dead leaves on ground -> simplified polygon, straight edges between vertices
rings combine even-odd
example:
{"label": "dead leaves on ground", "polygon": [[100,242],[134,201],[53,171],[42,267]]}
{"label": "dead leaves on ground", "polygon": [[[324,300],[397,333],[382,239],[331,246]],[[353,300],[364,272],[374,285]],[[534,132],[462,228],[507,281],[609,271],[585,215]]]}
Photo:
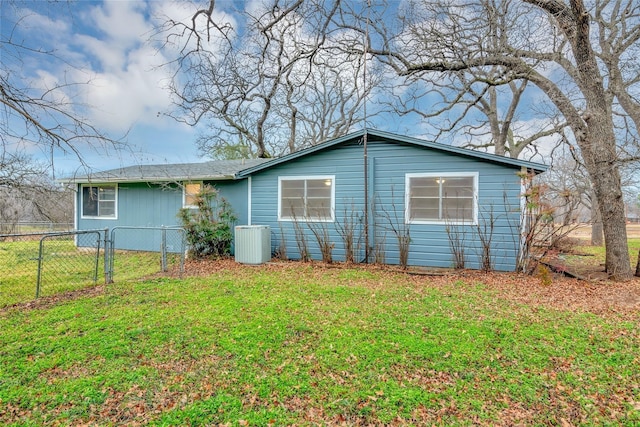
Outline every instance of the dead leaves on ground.
{"label": "dead leaves on ground", "polygon": [[545,284],[538,277],[520,274],[496,272],[488,273],[470,270],[425,269],[417,268],[404,271],[392,266],[353,264],[335,264],[288,262],[273,262],[258,266],[246,266],[229,259],[220,260],[195,260],[187,262],[185,269],[187,276],[207,276],[232,273],[234,276],[247,278],[259,271],[303,275],[310,279],[321,278],[325,275],[337,277],[336,282],[340,282],[339,273],[345,269],[355,269],[372,274],[348,281],[360,286],[370,287],[375,295],[375,290],[391,282],[405,281],[407,285],[428,288],[440,288],[483,285],[498,297],[526,305],[576,312],[586,312],[601,316],[616,316],[630,320],[640,320],[640,277],[624,282],[602,281],[592,282],[565,277],[560,274],[553,275],[549,283]]}
{"label": "dead leaves on ground", "polygon": [[[258,273],[275,273],[305,281],[363,287],[370,289],[371,298],[379,298],[380,290],[391,284],[410,287],[417,292],[442,291],[443,296],[460,294],[466,287],[473,288],[480,286],[497,298],[536,308],[588,313],[617,320],[640,321],[640,283],[638,279],[626,282],[590,282],[556,276],[545,286],[539,278],[509,273],[485,273],[474,271],[436,271],[415,270],[403,271],[393,267],[357,265],[286,262],[274,262],[259,266],[245,266],[226,259],[211,261],[203,260],[187,262],[183,277],[230,277],[249,281]],[[107,389],[104,404],[90,409],[91,416],[85,419],[90,424],[95,422],[134,425],[144,425],[166,411],[174,410],[211,397],[229,385],[221,382],[223,378],[205,373],[211,366],[222,367],[223,361],[213,360],[148,362],[165,379],[163,388],[154,391],[142,390],[134,385],[128,391]],[[579,406],[571,390],[555,376],[571,369],[571,361],[557,360],[552,370],[545,372],[546,396],[540,407],[521,404],[506,393],[499,393],[498,398],[504,408],[497,416],[501,425],[525,424],[535,419],[536,413],[554,411],[556,424],[565,426],[580,425],[586,415]],[[325,407],[302,395],[289,397],[273,395],[262,399],[251,389],[239,396],[245,410],[276,406],[300,414],[300,421],[309,424],[336,425],[370,425],[376,421],[376,414],[371,412],[367,418],[358,414],[356,410],[371,407],[376,401],[387,398],[382,390],[372,390],[366,398],[354,403],[355,413],[328,414]],[[455,402],[442,400],[435,405],[418,405],[407,419],[398,417],[388,424],[405,425],[440,422],[469,412],[456,407]],[[390,370],[389,375],[400,384],[423,387],[437,392],[450,388],[455,381],[451,373],[430,370],[407,372]],[[624,400],[625,393],[605,396],[596,394],[586,397],[593,402],[594,410],[605,409],[622,413],[630,403],[635,410],[640,410],[640,403]],[[96,287],[86,291],[66,294],[24,305],[22,309],[45,308],[61,302],[104,292],[104,287]],[[0,417],[20,419],[20,408],[8,406]],[[75,371],[53,372],[53,377],[74,377]],[[185,376],[199,372],[192,382],[184,381]],[[488,425],[486,419],[469,421]],[[249,425],[248,421],[240,419],[238,425]]]}

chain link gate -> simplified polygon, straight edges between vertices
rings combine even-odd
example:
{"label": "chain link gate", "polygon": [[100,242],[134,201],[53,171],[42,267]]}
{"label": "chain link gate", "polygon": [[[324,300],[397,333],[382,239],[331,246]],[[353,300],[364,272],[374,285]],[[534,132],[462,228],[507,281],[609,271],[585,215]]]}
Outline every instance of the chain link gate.
{"label": "chain link gate", "polygon": [[96,284],[101,275],[100,264],[96,264],[104,256],[107,230],[94,230],[63,232],[8,234],[0,235],[0,307],[31,300],[33,296],[52,295],[75,290]]}
{"label": "chain link gate", "polygon": [[30,300],[41,296],[59,294],[95,285],[102,280],[106,283],[113,283],[115,273],[118,280],[136,279],[161,272],[183,274],[187,242],[184,229],[177,227],[116,227],[112,229],[74,231],[68,232],[13,234],[0,234],[0,307]]}
{"label": "chain link gate", "polygon": [[186,247],[186,237],[183,227],[148,227],[120,226],[111,229],[107,258],[105,262],[106,282],[112,283],[117,272],[119,279],[127,279],[127,271],[132,271],[131,266],[135,265],[135,271],[143,271],[147,274],[153,274],[159,272],[166,272],[177,269],[181,275],[184,271]]}
{"label": "chain link gate", "polygon": [[35,297],[39,298],[44,282],[52,289],[56,288],[64,288],[62,289],[81,287],[88,283],[97,284],[101,244],[107,234],[107,230],[85,231],[50,233],[43,236],[39,243],[37,276]]}

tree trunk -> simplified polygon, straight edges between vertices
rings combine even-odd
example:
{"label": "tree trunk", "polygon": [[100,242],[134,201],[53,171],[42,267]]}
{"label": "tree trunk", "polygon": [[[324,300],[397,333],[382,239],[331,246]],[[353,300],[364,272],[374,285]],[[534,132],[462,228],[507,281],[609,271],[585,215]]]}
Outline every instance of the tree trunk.
{"label": "tree trunk", "polygon": [[598,203],[594,193],[591,190],[591,221],[592,225],[591,236],[591,246],[603,246],[604,244],[603,229],[602,216],[601,216]]}
{"label": "tree trunk", "polygon": [[[629,257],[623,196],[621,189],[621,180],[616,161],[615,141],[613,133],[613,127],[606,126],[606,115],[594,114],[589,123],[590,139],[582,142],[581,146],[586,167],[592,181],[602,221],[606,252],[606,270],[613,279],[626,279],[632,276],[631,267]],[[600,142],[596,144],[590,142],[591,138]],[[603,141],[611,141],[608,145]]]}
{"label": "tree trunk", "polygon": [[591,246],[604,246],[603,225],[602,221],[600,218],[600,214],[593,212],[598,218],[592,223],[591,240]]}
{"label": "tree trunk", "polygon": [[589,36],[589,15],[582,0],[571,0],[570,3],[573,14],[574,33],[568,32],[572,46],[578,73],[578,83],[587,105],[582,117],[587,127],[575,137],[582,151],[586,167],[592,181],[602,220],[606,251],[606,271],[614,279],[625,279],[633,277],[629,258],[624,204],[621,181],[618,164],[618,156],[612,115],[611,102],[605,91],[603,78],[600,74]]}

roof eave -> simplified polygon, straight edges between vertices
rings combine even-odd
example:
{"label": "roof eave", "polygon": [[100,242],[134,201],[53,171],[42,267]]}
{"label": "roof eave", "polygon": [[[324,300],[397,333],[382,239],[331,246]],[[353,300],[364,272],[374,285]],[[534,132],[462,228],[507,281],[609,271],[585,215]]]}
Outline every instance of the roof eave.
{"label": "roof eave", "polygon": [[196,181],[202,181],[209,180],[213,181],[234,180],[240,179],[242,178],[235,175],[204,175],[200,176],[188,176],[166,177],[152,177],[148,178],[142,177],[130,177],[132,178],[122,177],[107,178],[101,177],[86,177],[62,179],[58,179],[57,181],[63,183],[162,183],[173,182]]}
{"label": "roof eave", "polygon": [[547,170],[549,166],[544,164],[517,159],[484,152],[435,142],[428,141],[413,137],[399,135],[383,131],[375,130],[369,130],[370,134],[380,137],[398,141],[421,146],[438,150],[449,152],[463,156],[476,158],[513,167],[524,167],[537,173],[541,173]]}

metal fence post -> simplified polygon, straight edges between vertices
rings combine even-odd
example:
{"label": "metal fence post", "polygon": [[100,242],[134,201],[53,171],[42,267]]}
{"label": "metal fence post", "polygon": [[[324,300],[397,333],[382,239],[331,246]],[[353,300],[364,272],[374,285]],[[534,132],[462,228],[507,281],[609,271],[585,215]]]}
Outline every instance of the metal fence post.
{"label": "metal fence post", "polygon": [[[93,277],[94,286],[97,282],[98,273],[99,265],[99,260],[100,252],[101,240],[100,231],[96,232],[96,246],[97,244],[96,252],[95,261],[94,274],[94,279]],[[106,241],[105,244],[106,246]]]}
{"label": "metal fence post", "polygon": [[180,252],[180,271],[181,275],[184,271],[186,254],[187,249],[186,234],[186,233],[183,227],[180,230],[181,242],[180,240],[181,245]]}
{"label": "metal fence post", "polygon": [[162,272],[166,272],[168,271],[167,262],[167,251],[166,232],[166,228],[162,226],[161,233],[161,268]]}
{"label": "metal fence post", "polygon": [[42,269],[43,253],[43,243],[46,237],[47,236],[45,236],[40,239],[39,246],[38,264],[37,275],[36,290],[35,299],[39,298],[41,283],[41,279],[42,275],[41,273]]}
{"label": "metal fence post", "polygon": [[109,283],[113,283],[113,265],[115,257],[116,243],[116,231],[119,227],[113,227],[111,230],[111,239],[109,239]]}
{"label": "metal fence post", "polygon": [[107,227],[104,231],[104,250],[103,248],[104,254],[104,266],[105,284],[112,283],[111,276],[111,267],[110,269],[111,263],[111,259],[110,246],[111,248],[109,237],[109,230]]}

